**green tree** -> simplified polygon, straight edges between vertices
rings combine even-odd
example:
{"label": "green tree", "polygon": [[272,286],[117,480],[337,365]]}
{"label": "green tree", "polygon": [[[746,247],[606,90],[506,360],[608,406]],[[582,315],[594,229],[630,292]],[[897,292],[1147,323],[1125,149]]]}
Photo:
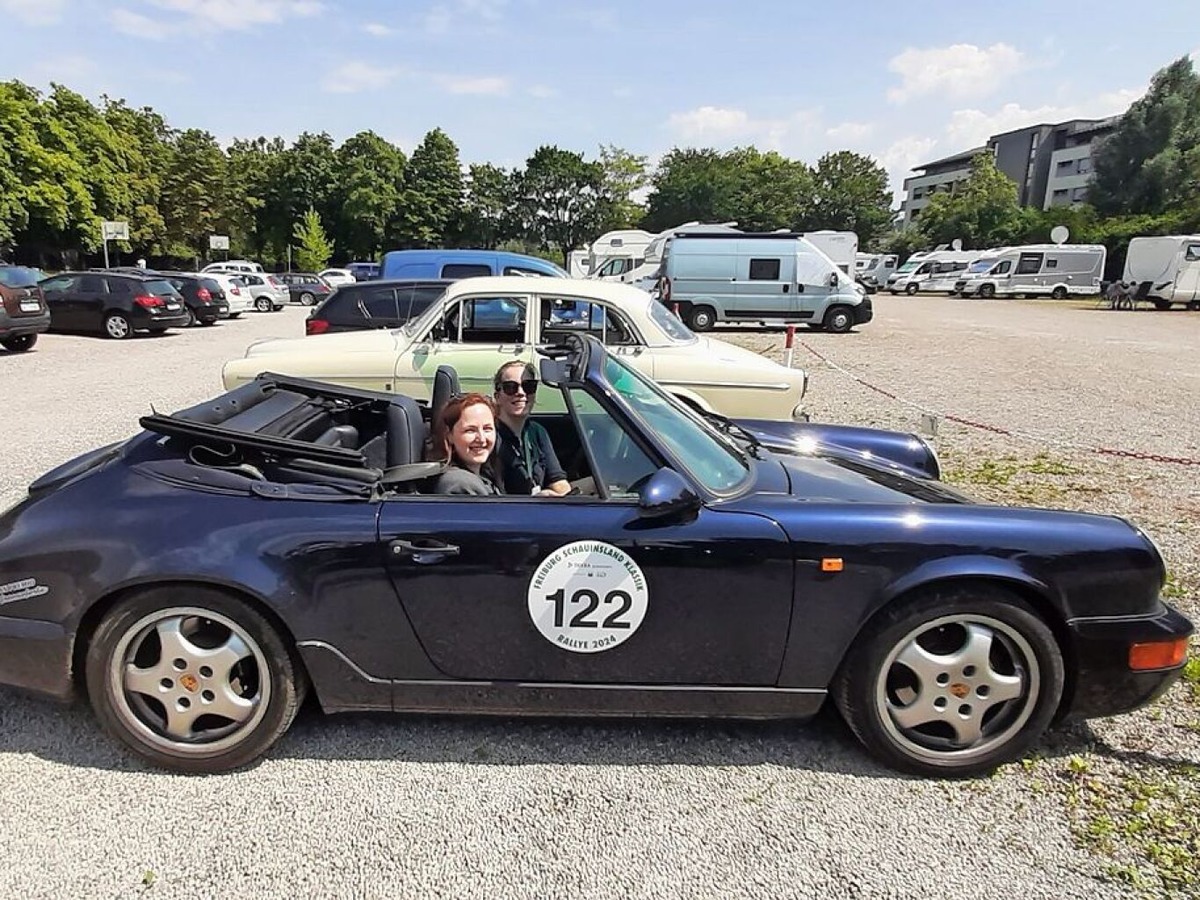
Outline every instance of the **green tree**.
{"label": "green tree", "polygon": [[458,228],[458,241],[465,246],[489,249],[496,248],[501,242],[517,236],[517,218],[513,212],[514,194],[513,175],[498,167],[486,163],[469,165],[466,196]]}
{"label": "green tree", "polygon": [[1156,74],[1146,95],[1134,102],[1110,135],[1102,141],[1093,153],[1094,174],[1089,186],[1089,201],[1103,215],[1156,214],[1197,201],[1200,190],[1200,80],[1189,58],[1183,56]]}
{"label": "green tree", "polygon": [[272,244],[271,222],[266,211],[268,201],[276,194],[271,180],[280,167],[280,160],[286,149],[282,139],[259,137],[255,139],[235,139],[226,152],[227,179],[219,228],[230,237],[230,252],[235,255],[245,255],[262,260],[271,255],[278,259],[279,253],[277,249],[268,254],[268,249]]}
{"label": "green tree", "polygon": [[811,170],[802,162],[788,159],[775,151],[761,152],[752,146],[727,152],[723,159],[727,182],[723,208],[718,210],[719,218],[736,221],[742,230],[757,232],[803,227],[811,220],[811,204],[813,185]]}
{"label": "green tree", "polygon": [[728,220],[733,204],[733,195],[736,189],[728,160],[715,149],[674,148],[662,158],[651,179],[652,191],[649,197],[643,227],[653,232],[661,231],[690,221],[715,222]]}
{"label": "green tree", "polygon": [[129,211],[119,211],[116,217],[126,219],[130,226],[130,246],[148,255],[158,255],[166,243],[166,227],[161,208],[162,183],[171,155],[171,145],[174,135],[163,117],[148,107],[137,109],[127,106],[124,101],[103,97],[103,118],[127,143],[124,156],[123,178],[128,195]]}
{"label": "green tree", "polygon": [[642,219],[647,210],[632,197],[649,185],[647,156],[637,155],[616,146],[601,144],[600,149],[600,163],[603,173],[602,189],[608,200],[608,219],[602,226],[602,231],[632,228]]}
{"label": "green tree", "polygon": [[536,150],[516,179],[521,220],[529,237],[543,248],[557,248],[565,262],[570,251],[582,246],[591,237],[599,233],[604,222],[609,221],[609,203],[604,191],[604,172],[600,162],[586,162],[581,154],[545,145]]}
{"label": "green tree", "polygon": [[259,219],[270,252],[278,262],[292,234],[293,225],[310,209],[316,210],[326,224],[333,220],[334,210],[335,159],[333,139],[326,133],[315,134],[304,132],[285,151],[268,159],[268,189]]}
{"label": "green tree", "polygon": [[334,244],[327,236],[318,213],[310,207],[295,224],[292,235],[297,244],[296,263],[301,271],[318,272],[325,268],[333,253]]}
{"label": "green tree", "polygon": [[860,246],[869,246],[889,228],[893,215],[891,208],[892,199],[886,170],[869,157],[848,150],[826,154],[819,159],[813,174],[813,218],[817,227],[841,231],[853,231],[858,235]]}
{"label": "green tree", "polygon": [[165,254],[184,259],[193,259],[207,254],[209,236],[216,232],[225,180],[226,158],[212,135],[203,130],[189,129],[182,132],[172,145],[172,151],[163,180],[162,209],[166,230]]}
{"label": "green tree", "polygon": [[413,151],[406,170],[403,202],[391,229],[392,242],[400,246],[429,246],[446,242],[454,225],[460,221],[464,190],[458,148],[444,131],[436,127],[425,135],[420,145]]}
{"label": "green tree", "polygon": [[389,224],[394,221],[400,210],[403,198],[406,160],[401,150],[371,131],[363,131],[348,139],[335,151],[334,188],[333,194],[336,211],[333,219],[337,243],[347,258],[374,259],[385,246]]}
{"label": "green tree", "polygon": [[989,154],[981,154],[972,161],[970,176],[953,191],[936,193],[921,211],[917,226],[929,245],[948,244],[955,239],[961,239],[965,248],[972,249],[985,248],[1008,243],[1019,233],[1025,220],[1018,202],[1017,184],[996,168],[994,158]]}

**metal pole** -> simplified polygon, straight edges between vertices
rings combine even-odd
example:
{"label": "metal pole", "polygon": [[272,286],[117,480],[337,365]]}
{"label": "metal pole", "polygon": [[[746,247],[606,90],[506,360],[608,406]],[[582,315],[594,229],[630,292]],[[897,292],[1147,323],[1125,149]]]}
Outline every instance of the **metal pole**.
{"label": "metal pole", "polygon": [[105,269],[109,268],[109,259],[107,243],[108,243],[108,238],[105,236],[103,239],[104,263]]}
{"label": "metal pole", "polygon": [[792,324],[786,325],[786,340],[785,344],[786,350],[786,367],[790,368],[792,367],[794,348],[793,348],[796,326]]}

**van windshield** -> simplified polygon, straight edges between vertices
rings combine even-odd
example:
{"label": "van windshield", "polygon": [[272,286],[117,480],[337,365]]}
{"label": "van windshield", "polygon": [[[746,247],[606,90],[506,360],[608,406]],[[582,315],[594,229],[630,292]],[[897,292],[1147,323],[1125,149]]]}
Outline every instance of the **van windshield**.
{"label": "van windshield", "polygon": [[901,265],[897,270],[897,274],[904,274],[912,272],[920,265],[920,261],[909,261]]}
{"label": "van windshield", "polygon": [[967,272],[973,274],[979,274],[988,272],[997,261],[997,257],[980,259],[974,262],[967,268]]}

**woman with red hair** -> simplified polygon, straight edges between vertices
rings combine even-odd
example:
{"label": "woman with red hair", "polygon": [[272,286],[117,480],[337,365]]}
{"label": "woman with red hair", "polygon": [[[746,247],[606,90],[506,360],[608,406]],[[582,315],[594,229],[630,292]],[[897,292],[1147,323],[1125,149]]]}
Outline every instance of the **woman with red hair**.
{"label": "woman with red hair", "polygon": [[456,397],[446,404],[433,427],[431,459],[449,464],[447,470],[438,477],[432,489],[435,493],[485,496],[502,494],[501,481],[496,470],[494,451],[496,447],[495,405],[491,399],[479,392]]}

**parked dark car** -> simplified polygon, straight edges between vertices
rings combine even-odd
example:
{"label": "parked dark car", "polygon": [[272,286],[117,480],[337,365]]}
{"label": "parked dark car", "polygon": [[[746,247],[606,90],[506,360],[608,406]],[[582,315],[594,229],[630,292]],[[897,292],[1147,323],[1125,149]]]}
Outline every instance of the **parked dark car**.
{"label": "parked dark car", "polygon": [[305,324],[306,335],[311,335],[381,328],[395,328],[420,315],[439,297],[453,281],[448,279],[413,280],[405,279],[375,280],[340,286],[319,306],[311,313]]}
{"label": "parked dark car", "polygon": [[[1144,533],[1122,517],[976,503],[939,481],[937,457],[914,435],[821,423],[736,421],[688,408],[589,336],[571,335],[540,362],[541,392],[557,392],[567,413],[534,413],[551,435],[575,492],[559,499],[436,493],[444,462],[423,462],[428,426],[459,393],[457,372],[439,367],[428,409],[409,397],[268,375],[174,415],[151,414],[131,439],[92,451],[34,480],[24,501],[0,517],[0,682],[63,700],[83,692],[109,735],[152,764],[190,772],[221,772],[251,763],[274,747],[311,691],[322,710],[529,715],[716,717],[806,720],[832,702],[867,749],[888,766],[934,778],[979,775],[1029,752],[1056,718],[1116,715],[1154,701],[1182,674],[1192,624],[1161,597],[1167,574],[1161,553]],[[4,722],[19,742],[29,723]],[[112,511],[121,510],[119,539],[112,535]]]}
{"label": "parked dark car", "polygon": [[306,306],[313,306],[323,300],[332,292],[333,288],[316,273],[291,272],[275,276],[289,287],[292,302],[298,302]]}
{"label": "parked dark car", "polygon": [[357,281],[365,281],[379,278],[381,274],[381,264],[375,262],[357,261],[346,264],[345,268],[353,274]]}
{"label": "parked dark car", "polygon": [[66,272],[48,279],[41,284],[51,315],[51,330],[57,331],[97,333],[118,340],[128,338],[136,331],[147,331],[153,334],[160,334],[169,328],[187,326],[190,317],[180,293],[163,276],[144,276],[99,271],[95,272]]}
{"label": "parked dark car", "polygon": [[10,352],[23,352],[32,348],[37,340],[37,335],[46,331],[51,327],[51,317],[44,300],[42,289],[38,286],[38,270],[20,266],[0,265],[0,345]]}
{"label": "parked dark car", "polygon": [[211,326],[220,318],[227,317],[229,313],[229,304],[219,283],[210,277],[200,274],[174,273],[164,273],[163,277],[182,295],[190,317],[189,324]]}

